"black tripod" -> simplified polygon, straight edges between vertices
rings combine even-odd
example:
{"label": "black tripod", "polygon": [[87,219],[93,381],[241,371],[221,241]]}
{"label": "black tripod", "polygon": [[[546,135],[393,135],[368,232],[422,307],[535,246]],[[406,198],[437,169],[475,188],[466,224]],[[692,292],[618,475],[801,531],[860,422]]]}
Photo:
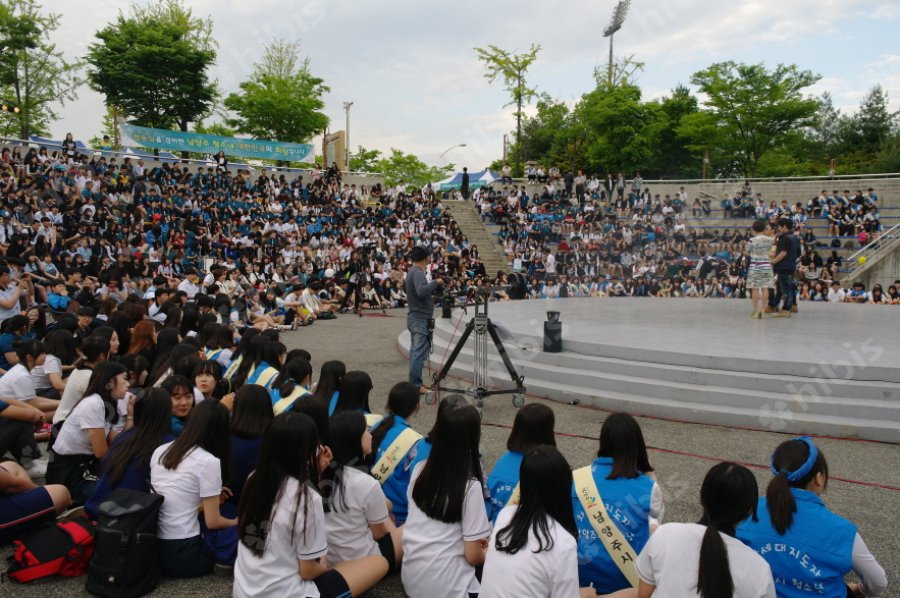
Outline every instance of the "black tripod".
{"label": "black tripod", "polygon": [[[441,391],[456,392],[472,396],[480,415],[482,411],[485,397],[502,394],[513,394],[512,403],[517,409],[524,404],[524,377],[518,374],[498,333],[497,329],[488,316],[488,301],[491,293],[497,290],[506,290],[506,287],[480,287],[475,292],[467,294],[474,298],[475,315],[468,323],[464,331],[447,360],[443,365],[439,373],[434,376],[431,393],[426,397],[426,403],[433,404],[435,393]],[[469,337],[474,331],[475,335],[473,386],[465,389],[441,387],[441,382],[447,377],[452,366],[464,347]],[[487,388],[488,380],[488,348],[487,339],[489,335],[516,388],[491,390]],[[452,300],[449,294],[444,296],[444,301]]]}

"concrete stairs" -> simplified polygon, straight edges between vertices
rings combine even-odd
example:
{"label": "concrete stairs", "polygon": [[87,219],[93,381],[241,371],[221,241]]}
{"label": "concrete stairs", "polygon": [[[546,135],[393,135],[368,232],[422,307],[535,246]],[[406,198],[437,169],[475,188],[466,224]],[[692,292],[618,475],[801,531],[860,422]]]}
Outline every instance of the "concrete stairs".
{"label": "concrete stairs", "polygon": [[[570,403],[575,401],[607,410],[625,410],[631,413],[702,423],[804,434],[815,434],[868,439],[896,443],[900,442],[900,382],[807,377],[787,374],[764,374],[752,371],[727,368],[726,364],[713,362],[717,367],[704,367],[700,358],[697,365],[672,364],[667,356],[650,351],[625,355],[611,347],[608,355],[567,352],[558,354],[544,353],[535,338],[517,337],[504,342],[520,374],[524,376],[528,394]],[[463,326],[454,334],[458,318],[467,316],[455,313],[453,320],[437,319],[431,363],[436,372],[457,341]],[[451,369],[451,375],[472,380],[474,343],[471,338]],[[493,385],[504,388],[512,385],[500,358],[492,346],[489,350],[489,377]],[[401,352],[408,356],[409,338],[406,332],[397,340]],[[730,367],[741,368],[743,364],[735,363]]]}
{"label": "concrete stairs", "polygon": [[494,235],[483,225],[479,214],[473,201],[442,200],[442,204],[451,210],[452,215],[471,244],[477,245],[480,257],[487,273],[490,278],[496,277],[498,271],[510,272],[510,268],[498,241],[498,237]]}

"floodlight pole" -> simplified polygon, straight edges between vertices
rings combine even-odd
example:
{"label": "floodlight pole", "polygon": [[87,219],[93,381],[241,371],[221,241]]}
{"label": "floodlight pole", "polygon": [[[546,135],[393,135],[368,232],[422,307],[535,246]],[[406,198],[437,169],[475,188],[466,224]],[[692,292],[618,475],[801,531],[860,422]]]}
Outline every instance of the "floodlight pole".
{"label": "floodlight pole", "polygon": [[608,72],[608,85],[612,88],[613,82],[613,44],[614,34],[611,33],[609,36],[609,49]]}
{"label": "floodlight pole", "polygon": [[614,58],[613,51],[613,39],[614,33],[622,27],[628,12],[631,0],[620,0],[616,6],[612,15],[610,23],[604,32],[604,37],[609,37],[609,51],[608,74],[608,84],[611,88],[613,84],[613,62]]}
{"label": "floodlight pole", "polygon": [[350,156],[349,133],[349,117],[350,109],[353,105],[352,101],[348,102],[344,102],[343,105],[346,114],[345,131],[345,167],[349,173],[350,167]]}

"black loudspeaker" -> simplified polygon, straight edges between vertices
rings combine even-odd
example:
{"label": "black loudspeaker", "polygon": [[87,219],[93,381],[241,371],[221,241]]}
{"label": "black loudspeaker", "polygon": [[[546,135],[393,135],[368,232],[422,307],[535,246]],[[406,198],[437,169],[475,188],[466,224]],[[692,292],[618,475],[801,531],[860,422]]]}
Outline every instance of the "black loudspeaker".
{"label": "black loudspeaker", "polygon": [[558,321],[548,321],[544,323],[543,352],[554,353],[562,352],[562,323]]}

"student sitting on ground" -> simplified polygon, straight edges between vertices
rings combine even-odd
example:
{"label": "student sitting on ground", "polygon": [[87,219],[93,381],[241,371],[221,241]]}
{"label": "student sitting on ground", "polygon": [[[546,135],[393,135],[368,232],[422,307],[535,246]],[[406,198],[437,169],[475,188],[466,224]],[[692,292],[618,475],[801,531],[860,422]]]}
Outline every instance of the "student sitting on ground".
{"label": "student sitting on ground", "polygon": [[[767,488],[765,497],[758,499],[758,519],[747,519],[737,528],[737,538],[761,554],[771,567],[779,597],[793,598],[808,595],[812,592],[830,596],[880,596],[886,593],[887,581],[885,573],[865,544],[853,523],[831,512],[820,498],[827,488],[829,475],[827,463],[823,454],[809,437],[800,437],[783,443],[776,448],[771,459],[772,479]],[[860,578],[859,584],[845,585],[844,576],[852,570]],[[771,547],[786,547],[780,550]]]}
{"label": "student sitting on ground", "polygon": [[391,504],[391,513],[396,523],[401,526],[405,521],[408,513],[408,490],[416,448],[422,438],[421,434],[412,429],[407,421],[419,411],[420,395],[416,386],[408,382],[401,382],[394,385],[390,391],[387,404],[387,417],[372,428],[372,444],[375,449],[371,462],[372,473],[381,484],[385,495]]}
{"label": "student sitting on ground", "polygon": [[374,586],[388,571],[388,562],[382,556],[371,556],[355,561],[341,562],[330,569],[324,562],[329,551],[322,498],[314,488],[318,484],[320,472],[328,466],[330,451],[322,450],[315,422],[303,413],[287,412],[275,418],[262,443],[259,467],[247,481],[240,507],[239,547],[234,574],[233,595],[238,598],[281,596],[320,596],[324,598],[343,598],[347,596],[359,596]]}
{"label": "student sitting on ground", "polygon": [[[0,546],[7,544],[15,539],[21,538],[24,533],[41,525],[45,522],[51,521],[71,504],[71,496],[65,485],[55,484],[39,486],[34,483],[25,469],[15,461],[1,461],[0,466]],[[2,408],[0,404],[0,414],[11,407]]]}

